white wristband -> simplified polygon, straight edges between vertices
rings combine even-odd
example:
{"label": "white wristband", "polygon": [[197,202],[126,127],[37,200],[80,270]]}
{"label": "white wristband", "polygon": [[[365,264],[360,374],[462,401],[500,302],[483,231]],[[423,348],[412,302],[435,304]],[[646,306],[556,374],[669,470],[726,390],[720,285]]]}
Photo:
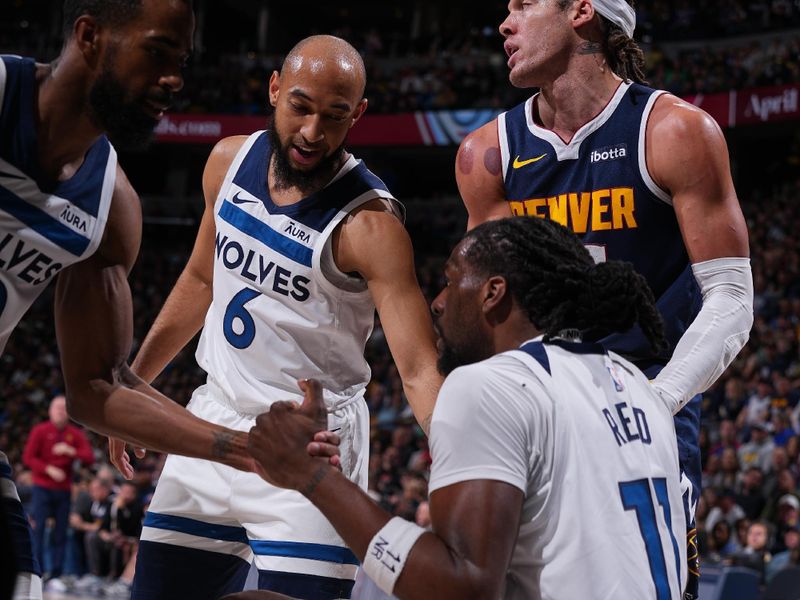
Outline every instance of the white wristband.
{"label": "white wristband", "polygon": [[392,595],[394,586],[402,571],[412,548],[420,536],[424,534],[426,530],[415,524],[398,517],[394,517],[374,536],[368,547],[363,565],[364,570],[383,592]]}

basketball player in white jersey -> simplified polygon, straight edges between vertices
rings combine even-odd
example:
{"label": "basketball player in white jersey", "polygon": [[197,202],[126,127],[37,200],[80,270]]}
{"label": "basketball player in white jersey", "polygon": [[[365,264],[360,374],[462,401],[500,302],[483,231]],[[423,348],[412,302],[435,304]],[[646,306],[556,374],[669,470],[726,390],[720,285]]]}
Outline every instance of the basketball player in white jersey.
{"label": "basketball player in white jersey", "polygon": [[[51,64],[38,64],[32,59],[10,56],[0,57],[0,351],[29,306],[51,280],[57,279],[55,307],[58,340],[70,416],[96,431],[127,439],[138,446],[223,461],[242,469],[250,469],[253,463],[245,449],[246,435],[204,422],[135,377],[126,364],[132,342],[131,293],[126,279],[138,253],[141,233],[141,211],[138,197],[117,163],[114,145],[132,147],[145,143],[182,84],[181,67],[191,51],[194,22],[190,0],[67,0],[64,4],[64,45],[60,56]],[[41,598],[39,567],[33,558],[29,528],[11,477],[11,466],[0,451],[0,488],[2,492],[3,528],[12,540],[2,539],[3,565],[9,565],[7,549],[13,550],[18,572],[16,598]]]}
{"label": "basketball player in white jersey", "polygon": [[645,280],[628,264],[612,261],[597,265],[575,235],[554,222],[536,219],[503,219],[475,227],[452,252],[445,269],[447,286],[432,304],[439,336],[439,367],[447,376],[435,406],[430,437],[433,460],[430,484],[431,532],[389,514],[323,460],[307,456],[306,443],[325,422],[316,382],[301,382],[307,395],[300,409],[285,402],[259,418],[248,439],[260,473],[274,484],[301,491],[327,516],[363,564],[363,568],[384,591],[403,599],[505,598],[509,599],[678,600],[686,580],[685,522],[682,507],[677,447],[671,413],[636,366],[599,345],[577,341],[582,333],[604,334],[625,330],[637,322],[655,347],[665,343],[661,321]]}
{"label": "basketball player in white jersey", "polygon": [[[206,209],[190,260],[132,364],[138,375],[150,382],[203,326],[196,359],[208,374],[207,383],[195,392],[188,408],[197,416],[240,431],[248,431],[258,415],[269,410],[272,402],[301,397],[295,381],[310,374],[321,381],[330,428],[341,437],[341,469],[357,486],[366,487],[369,417],[363,395],[371,375],[363,353],[377,311],[412,408],[421,424],[428,420],[440,383],[431,317],[415,276],[411,243],[402,223],[401,208],[381,180],[344,149],[345,136],[366,109],[364,65],[357,51],[342,39],[317,35],[300,42],[288,55],[281,70],[269,79],[269,96],[276,113],[270,130],[222,140],[211,153],[203,178]],[[259,570],[259,587],[303,598],[349,598],[358,563],[328,522],[302,495],[270,486],[257,476],[204,461],[169,456],[144,523],[132,598],[216,597],[241,589],[252,560]]]}

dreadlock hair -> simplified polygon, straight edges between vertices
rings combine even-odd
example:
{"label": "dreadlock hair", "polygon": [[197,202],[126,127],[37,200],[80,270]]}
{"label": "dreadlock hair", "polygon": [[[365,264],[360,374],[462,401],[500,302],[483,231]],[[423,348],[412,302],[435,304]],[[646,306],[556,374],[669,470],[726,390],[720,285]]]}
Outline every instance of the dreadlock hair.
{"label": "dreadlock hair", "polygon": [[[623,31],[618,25],[614,24],[597,12],[604,36],[603,45],[607,62],[610,69],[625,81],[632,81],[642,84],[648,84],[644,72],[644,55],[638,44]],[[559,9],[564,10],[574,2],[574,0],[558,0]],[[629,5],[635,8],[635,0],[626,0]]]}
{"label": "dreadlock hair", "polygon": [[137,16],[142,7],[142,0],[64,0],[63,10],[62,32],[65,40],[69,39],[75,22],[81,15],[89,15],[95,18],[99,24],[107,26],[115,26],[120,25]]}
{"label": "dreadlock hair", "polygon": [[501,275],[506,280],[511,296],[525,311],[536,328],[550,338],[566,330],[578,330],[587,338],[598,339],[612,333],[625,332],[638,323],[654,350],[660,353],[667,349],[661,316],[655,305],[653,295],[644,277],[635,271],[630,263],[612,261],[596,264],[577,236],[558,223],[546,219],[517,217],[487,222],[468,232],[463,239],[471,241],[463,253],[470,267],[487,276]]}

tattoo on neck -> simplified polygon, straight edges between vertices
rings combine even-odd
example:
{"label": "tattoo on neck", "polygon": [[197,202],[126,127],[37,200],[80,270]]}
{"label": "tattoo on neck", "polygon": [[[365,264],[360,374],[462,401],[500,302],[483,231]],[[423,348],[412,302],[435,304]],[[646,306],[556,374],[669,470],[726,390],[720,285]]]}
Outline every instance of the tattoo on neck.
{"label": "tattoo on neck", "polygon": [[234,434],[229,432],[214,432],[214,440],[212,446],[212,456],[215,458],[225,458],[232,452],[233,448]]}
{"label": "tattoo on neck", "polygon": [[586,41],[579,46],[578,47],[576,53],[582,55],[597,54],[601,54],[603,50],[601,44],[596,42]]}
{"label": "tattoo on neck", "polygon": [[320,465],[313,475],[311,479],[304,489],[299,491],[306,497],[310,497],[327,474],[328,470],[327,465]]}

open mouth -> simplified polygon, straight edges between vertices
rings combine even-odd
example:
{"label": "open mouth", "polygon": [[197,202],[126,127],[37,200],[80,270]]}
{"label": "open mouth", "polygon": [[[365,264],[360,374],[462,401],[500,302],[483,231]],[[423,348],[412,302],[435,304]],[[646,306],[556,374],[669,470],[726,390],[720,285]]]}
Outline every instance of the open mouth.
{"label": "open mouth", "polygon": [[507,42],[504,46],[505,51],[508,57],[508,65],[511,66],[513,60],[516,53],[518,52],[519,48],[512,45]]}
{"label": "open mouth", "polygon": [[295,145],[292,145],[291,150],[292,157],[297,164],[308,165],[314,163],[322,153],[322,150],[318,149],[311,149]]}

